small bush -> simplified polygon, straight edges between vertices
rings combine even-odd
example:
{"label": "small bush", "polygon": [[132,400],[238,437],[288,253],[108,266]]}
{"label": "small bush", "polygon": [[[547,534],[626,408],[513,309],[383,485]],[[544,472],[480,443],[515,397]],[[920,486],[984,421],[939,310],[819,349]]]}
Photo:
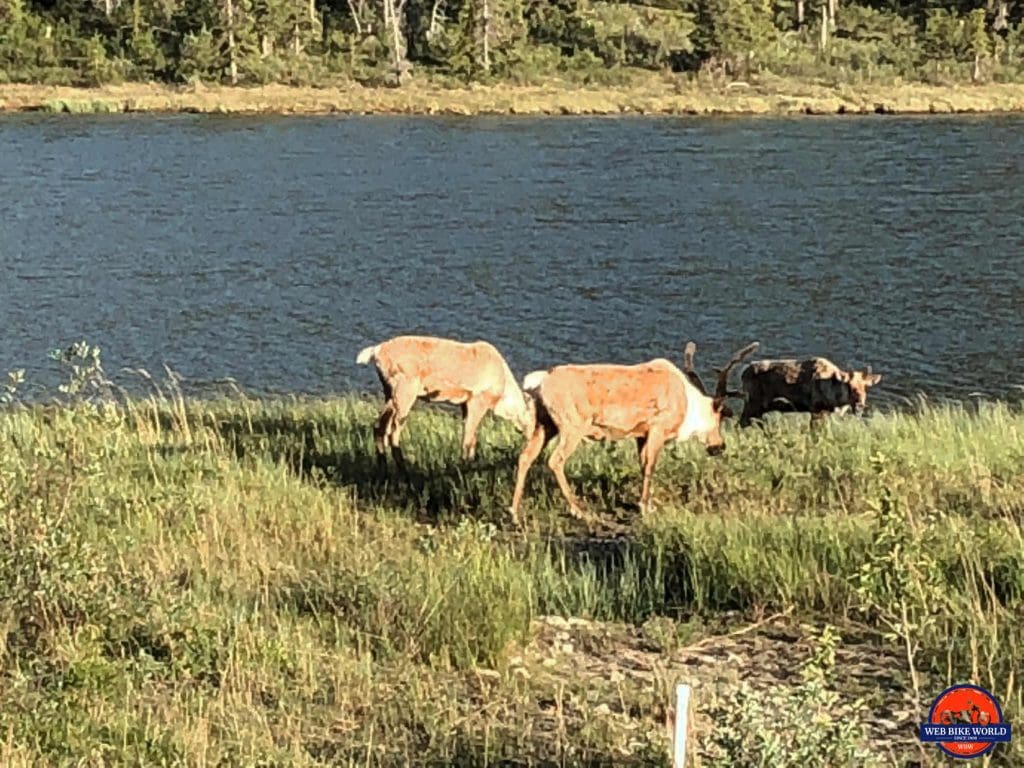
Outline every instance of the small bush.
{"label": "small bush", "polygon": [[709,713],[715,726],[709,736],[707,765],[713,768],[830,768],[834,766],[856,766],[867,768],[883,764],[867,750],[867,736],[864,724],[870,713],[862,700],[841,708],[839,695],[828,687],[835,662],[835,648],[839,639],[827,625],[819,639],[815,653],[802,670],[803,681],[798,687],[759,691],[744,681]]}

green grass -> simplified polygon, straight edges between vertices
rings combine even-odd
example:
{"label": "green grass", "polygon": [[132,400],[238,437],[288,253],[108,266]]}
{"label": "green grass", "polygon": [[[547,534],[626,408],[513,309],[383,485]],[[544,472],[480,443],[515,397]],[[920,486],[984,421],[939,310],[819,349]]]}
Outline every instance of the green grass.
{"label": "green grass", "polygon": [[[729,681],[704,680],[697,690],[695,745],[705,765],[835,765],[902,764],[861,732],[833,732],[799,716],[764,719],[763,711],[816,706],[839,723],[843,706],[861,713],[850,720],[888,719],[882,675],[916,706],[908,720],[922,720],[933,697],[951,682],[974,680],[998,693],[1010,722],[1020,723],[1024,579],[1024,411],[1008,405],[922,408],[912,413],[837,420],[817,435],[802,420],[775,419],[762,431],[729,429],[727,454],[711,460],[693,443],[667,448],[656,474],[655,510],[643,519],[635,509],[640,475],[633,444],[585,445],[567,466],[570,478],[595,516],[629,527],[620,540],[595,541],[567,514],[543,460],[531,472],[520,531],[507,515],[520,439],[508,425],[487,418],[476,463],[458,461],[460,423],[448,413],[420,406],[403,435],[411,482],[377,472],[370,433],[378,403],[357,396],[323,401],[191,400],[163,396],[98,407],[83,405],[16,407],[0,413],[0,622],[7,641],[0,659],[0,762],[6,765],[52,764],[243,765],[480,765],[506,758],[532,764],[668,763],[664,708],[685,647],[726,648],[734,631],[778,611],[815,637],[826,624],[840,629],[840,652],[859,644],[880,671],[858,682],[859,705],[844,681],[853,667],[848,657],[813,663],[803,683],[795,677],[803,651],[778,648],[794,679],[737,696]],[[641,655],[653,665],[648,676],[589,673],[580,660],[613,664]],[[587,620],[588,632],[544,629],[548,614]],[[992,765],[1020,762],[1024,741],[997,747]],[[903,733],[910,758],[942,765],[935,748],[916,751],[913,730]],[[556,664],[539,651],[573,643]],[[773,729],[787,728],[774,743],[761,738]]]}
{"label": "green grass", "polygon": [[[147,83],[127,83],[94,88],[0,83],[0,102],[5,110],[45,110],[53,112],[157,112],[277,114],[618,115],[724,115],[873,114],[879,111],[889,114],[1012,113],[1024,112],[1024,83],[994,82],[956,86],[910,82],[895,78],[861,81],[858,69],[852,83],[841,78],[779,77],[764,73],[740,85],[630,68],[584,68],[559,75],[528,77],[520,85],[508,82],[469,85],[441,75],[415,76],[412,84],[398,89],[386,86],[352,87],[351,83],[335,82],[322,87],[274,85],[255,87],[212,86],[197,88]],[[655,38],[675,35],[678,25],[657,22]],[[605,4],[593,12],[612,20],[619,4]],[[642,13],[658,16],[673,13],[647,7]]]}
{"label": "green grass", "polygon": [[123,111],[122,105],[108,100],[98,99],[52,99],[42,104],[42,111],[53,113],[88,114],[114,113]]}

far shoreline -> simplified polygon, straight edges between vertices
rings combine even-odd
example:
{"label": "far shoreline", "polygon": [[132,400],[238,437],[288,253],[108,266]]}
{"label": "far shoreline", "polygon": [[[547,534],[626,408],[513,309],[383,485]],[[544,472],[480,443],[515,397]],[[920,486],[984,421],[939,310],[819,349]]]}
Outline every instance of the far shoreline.
{"label": "far shoreline", "polygon": [[1004,116],[1024,113],[1024,84],[990,83],[940,86],[917,83],[833,87],[809,82],[779,79],[721,85],[699,84],[679,77],[653,76],[625,85],[595,87],[553,80],[540,85],[473,85],[454,89],[423,79],[398,88],[366,87],[356,84],[329,87],[185,85],[177,86],[152,83],[131,83],[90,88],[0,83],[0,113],[30,112],[83,114],[118,113],[253,115],[322,115],[557,116],[687,116],[904,115],[977,115]]}

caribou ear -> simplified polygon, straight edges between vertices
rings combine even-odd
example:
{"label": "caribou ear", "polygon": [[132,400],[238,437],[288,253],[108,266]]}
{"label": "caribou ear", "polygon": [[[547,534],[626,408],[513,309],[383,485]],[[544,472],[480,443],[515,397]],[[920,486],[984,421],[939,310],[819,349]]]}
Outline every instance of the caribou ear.
{"label": "caribou ear", "polygon": [[705,386],[694,368],[694,358],[696,347],[695,343],[691,340],[686,345],[684,350],[683,369],[683,373],[696,388],[700,392],[706,395],[707,393]]}

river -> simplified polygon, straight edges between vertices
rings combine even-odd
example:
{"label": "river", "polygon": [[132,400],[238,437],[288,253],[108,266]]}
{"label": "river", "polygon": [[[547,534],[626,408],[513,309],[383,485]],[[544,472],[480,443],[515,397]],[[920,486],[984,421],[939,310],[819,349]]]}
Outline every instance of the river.
{"label": "river", "polygon": [[374,373],[353,363],[359,348],[403,331],[492,340],[518,374],[560,362],[633,361],[680,354],[688,338],[698,343],[697,364],[706,377],[734,349],[756,338],[765,357],[823,354],[844,365],[870,365],[884,377],[871,399],[891,403],[919,391],[938,397],[1021,398],[1024,370],[1024,119],[995,117],[569,118],[86,116],[0,116],[0,371],[26,367],[29,387],[52,386],[59,374],[46,352],[83,338],[102,347],[106,373],[127,386],[139,381],[122,367],[172,368],[194,384],[230,376],[253,393],[325,393],[378,388]]}

